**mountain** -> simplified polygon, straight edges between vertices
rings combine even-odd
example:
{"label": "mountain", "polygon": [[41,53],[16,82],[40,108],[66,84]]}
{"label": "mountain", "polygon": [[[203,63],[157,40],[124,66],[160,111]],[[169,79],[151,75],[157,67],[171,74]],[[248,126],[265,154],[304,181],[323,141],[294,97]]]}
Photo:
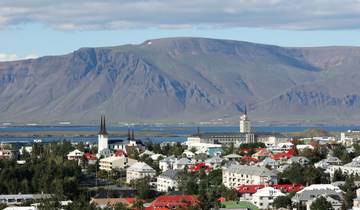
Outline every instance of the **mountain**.
{"label": "mountain", "polygon": [[355,122],[360,119],[360,64],[360,47],[334,47],[290,48],[236,41],[199,38],[166,38],[146,41],[142,44],[97,48],[82,48],[66,55],[58,56],[48,56],[34,59],[0,63],[0,122],[51,122],[68,121],[81,123],[97,121],[101,113],[106,113],[111,122],[123,122],[138,121],[149,122],[204,121],[221,118],[235,121],[247,104],[251,119],[262,121],[283,122],[324,122],[328,123],[341,122]]}

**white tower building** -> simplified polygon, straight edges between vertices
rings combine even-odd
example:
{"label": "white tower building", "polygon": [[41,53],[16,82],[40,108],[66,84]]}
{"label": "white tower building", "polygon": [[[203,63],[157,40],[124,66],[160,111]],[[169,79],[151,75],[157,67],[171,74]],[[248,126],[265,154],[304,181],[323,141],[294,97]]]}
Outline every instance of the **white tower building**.
{"label": "white tower building", "polygon": [[106,130],[105,116],[101,116],[101,123],[100,130],[98,134],[98,153],[99,155],[101,151],[105,149],[108,149],[108,134]]}
{"label": "white tower building", "polygon": [[240,116],[240,133],[250,133],[251,131],[251,126],[249,118],[248,120],[246,105],[244,111],[244,112],[242,116]]}

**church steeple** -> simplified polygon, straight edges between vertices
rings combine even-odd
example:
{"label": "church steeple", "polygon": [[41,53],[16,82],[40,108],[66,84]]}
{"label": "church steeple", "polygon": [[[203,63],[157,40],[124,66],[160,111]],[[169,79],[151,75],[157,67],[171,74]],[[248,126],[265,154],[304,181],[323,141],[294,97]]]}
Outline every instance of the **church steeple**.
{"label": "church steeple", "polygon": [[108,135],[106,128],[106,122],[105,117],[103,114],[101,117],[101,123],[100,128],[99,135]]}

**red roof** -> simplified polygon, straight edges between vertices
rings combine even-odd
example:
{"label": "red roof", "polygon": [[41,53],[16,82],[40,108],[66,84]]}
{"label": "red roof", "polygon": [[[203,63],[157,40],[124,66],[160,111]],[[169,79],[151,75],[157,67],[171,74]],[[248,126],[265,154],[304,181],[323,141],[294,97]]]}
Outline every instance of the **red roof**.
{"label": "red roof", "polygon": [[198,171],[202,168],[204,168],[206,172],[207,171],[211,171],[212,169],[211,167],[207,165],[203,162],[202,162],[195,164],[196,165],[190,167],[189,170],[192,171]]}
{"label": "red roof", "polygon": [[[282,191],[289,193],[293,192],[297,192],[304,188],[304,186],[299,184],[278,184],[274,185],[269,185],[269,186]],[[252,194],[257,192],[257,190],[265,187],[265,185],[242,185],[238,187],[237,191],[240,193],[248,193]]]}
{"label": "red roof", "polygon": [[121,156],[128,157],[127,153],[124,151],[120,149],[119,149],[115,151],[114,156],[119,157],[123,157]]}
{"label": "red roof", "polygon": [[84,158],[87,160],[97,160],[96,156],[92,155],[94,154],[88,153],[84,153]]}
{"label": "red roof", "polygon": [[157,197],[150,205],[148,209],[147,207],[146,210],[156,209],[163,208],[185,207],[188,206],[195,206],[198,204],[198,200],[195,196],[189,195],[165,195]]}
{"label": "red roof", "polygon": [[295,153],[295,148],[292,148],[288,150],[288,151],[280,153],[275,154],[271,156],[272,159],[277,160],[287,158],[285,159],[290,159]]}
{"label": "red roof", "polygon": [[259,159],[249,156],[243,156],[241,159],[241,161],[250,162],[257,162],[258,160]]}

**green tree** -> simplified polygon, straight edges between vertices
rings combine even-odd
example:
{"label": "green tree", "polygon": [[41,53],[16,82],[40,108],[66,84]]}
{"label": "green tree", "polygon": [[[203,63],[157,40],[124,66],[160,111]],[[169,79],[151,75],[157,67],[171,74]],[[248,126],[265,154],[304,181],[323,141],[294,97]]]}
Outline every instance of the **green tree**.
{"label": "green tree", "polygon": [[273,205],[276,209],[281,208],[290,209],[292,204],[291,198],[287,196],[279,196],[274,199]]}
{"label": "green tree", "polygon": [[325,198],[321,196],[321,197],[318,198],[314,201],[312,203],[310,207],[310,210],[333,210],[333,208],[330,202],[328,202]]}
{"label": "green tree", "polygon": [[332,180],[333,182],[340,181],[345,181],[346,177],[342,172],[341,169],[338,169],[334,171],[333,180]]}

